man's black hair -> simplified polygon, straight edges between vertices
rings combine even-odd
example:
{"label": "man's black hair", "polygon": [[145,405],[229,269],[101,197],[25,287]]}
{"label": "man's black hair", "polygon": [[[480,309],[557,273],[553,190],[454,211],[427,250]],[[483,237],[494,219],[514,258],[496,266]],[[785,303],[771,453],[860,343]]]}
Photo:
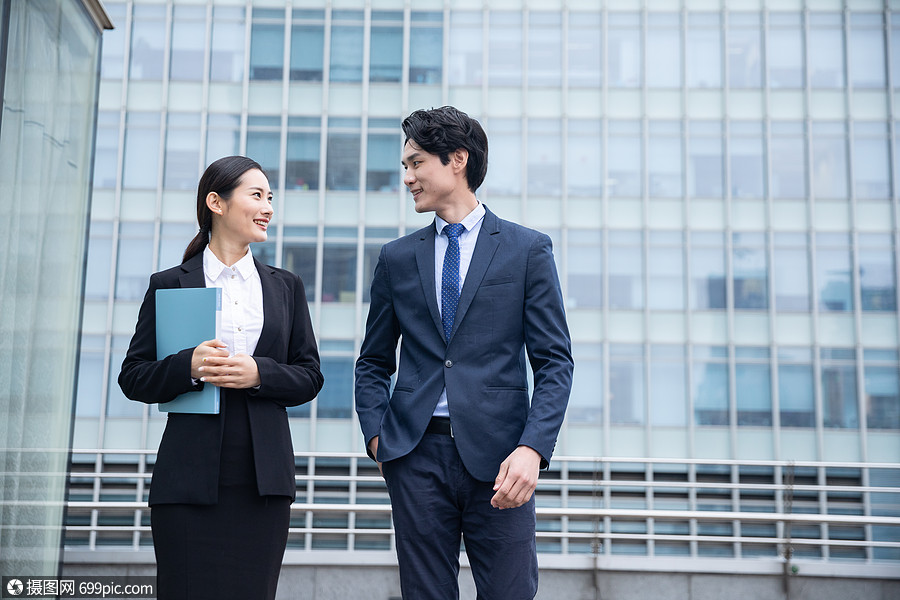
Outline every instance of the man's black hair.
{"label": "man's black hair", "polygon": [[478,121],[452,106],[446,106],[429,110],[418,110],[409,115],[402,123],[407,142],[411,140],[425,151],[438,156],[444,166],[450,163],[449,155],[460,148],[467,150],[468,156],[466,178],[469,189],[474,193],[483,182],[487,171],[487,161],[488,147],[487,136]]}

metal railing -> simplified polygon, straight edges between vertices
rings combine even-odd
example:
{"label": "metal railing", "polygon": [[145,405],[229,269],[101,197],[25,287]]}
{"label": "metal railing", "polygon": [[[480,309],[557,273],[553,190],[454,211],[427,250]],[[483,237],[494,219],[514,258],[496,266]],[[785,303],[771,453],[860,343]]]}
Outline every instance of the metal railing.
{"label": "metal railing", "polygon": [[[827,566],[833,574],[834,565],[847,564],[855,575],[900,573],[900,463],[740,461],[665,459],[558,457],[541,476],[536,493],[538,550],[545,559],[568,568],[595,568],[598,560],[627,565],[629,558],[639,558],[642,570],[665,564],[683,570],[709,570],[710,559],[730,559],[739,563],[773,564],[794,561]],[[352,564],[378,556],[390,563],[394,544],[389,497],[375,465],[362,453],[297,453],[297,500],[293,505],[286,558],[315,562],[317,556],[331,564]],[[85,559],[85,551],[150,551],[152,540],[146,501],[155,454],[151,451],[75,450],[67,506],[65,546]]]}

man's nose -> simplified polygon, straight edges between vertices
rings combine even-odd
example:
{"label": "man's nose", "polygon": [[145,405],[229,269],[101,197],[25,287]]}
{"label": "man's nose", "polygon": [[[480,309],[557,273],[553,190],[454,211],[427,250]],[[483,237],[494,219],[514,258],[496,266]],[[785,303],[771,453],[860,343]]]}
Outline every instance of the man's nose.
{"label": "man's nose", "polygon": [[408,187],[415,181],[415,177],[411,171],[406,171],[404,174],[403,180],[404,184]]}

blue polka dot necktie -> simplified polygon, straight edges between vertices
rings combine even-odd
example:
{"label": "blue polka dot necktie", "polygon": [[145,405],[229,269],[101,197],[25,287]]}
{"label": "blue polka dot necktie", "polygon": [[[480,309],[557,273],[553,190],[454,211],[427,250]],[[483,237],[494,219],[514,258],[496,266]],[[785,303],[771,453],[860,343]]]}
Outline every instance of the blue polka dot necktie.
{"label": "blue polka dot necktie", "polygon": [[441,306],[441,313],[443,329],[446,340],[449,344],[460,293],[460,259],[459,236],[463,230],[463,224],[447,224],[443,229],[443,233],[448,236],[449,243],[445,254],[442,271]]}

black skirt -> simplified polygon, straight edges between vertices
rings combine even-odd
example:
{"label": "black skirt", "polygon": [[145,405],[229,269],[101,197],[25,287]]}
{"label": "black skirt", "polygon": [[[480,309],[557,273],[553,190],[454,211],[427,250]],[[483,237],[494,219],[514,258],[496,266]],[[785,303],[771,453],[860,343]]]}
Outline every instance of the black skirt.
{"label": "black skirt", "polygon": [[157,564],[157,600],[274,600],[288,534],[292,498],[285,496],[260,496],[258,492],[246,404],[243,398],[226,393],[223,398],[225,423],[219,475],[218,503],[214,505],[170,504],[156,504],[151,507],[151,525]]}

